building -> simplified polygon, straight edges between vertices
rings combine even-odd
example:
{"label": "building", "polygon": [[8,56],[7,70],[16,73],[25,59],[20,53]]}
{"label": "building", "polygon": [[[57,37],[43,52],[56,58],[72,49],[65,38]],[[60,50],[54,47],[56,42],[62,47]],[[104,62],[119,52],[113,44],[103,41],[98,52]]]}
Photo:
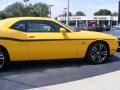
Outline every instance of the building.
{"label": "building", "polygon": [[[84,16],[70,16],[69,19],[69,25],[72,26],[76,26],[77,27],[81,24],[86,24],[87,26],[96,25],[106,25],[113,26],[118,24],[118,16],[90,16],[92,17]],[[57,19],[62,22],[65,23],[66,23],[66,17],[58,17]]]}

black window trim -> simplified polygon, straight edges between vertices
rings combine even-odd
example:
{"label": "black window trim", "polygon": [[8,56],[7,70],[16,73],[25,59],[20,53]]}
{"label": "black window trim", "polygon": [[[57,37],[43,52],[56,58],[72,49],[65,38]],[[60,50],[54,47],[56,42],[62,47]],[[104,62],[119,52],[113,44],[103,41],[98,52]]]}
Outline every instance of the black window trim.
{"label": "black window trim", "polygon": [[[60,27],[65,28],[69,34],[70,31],[67,28],[57,23],[52,21],[49,21],[49,20],[21,20],[16,22],[17,22],[10,27],[10,29],[13,29],[18,31],[21,31],[21,32],[36,33],[36,32],[30,32],[30,31],[28,31],[28,23],[29,21],[47,21],[47,22],[51,22],[54,23],[60,26]],[[16,29],[13,28],[16,24],[18,24],[19,22],[25,22],[25,31]],[[40,32],[40,33],[48,33],[48,32]],[[57,33],[57,32],[49,32],[49,33]],[[38,31],[39,32],[39,31]]]}

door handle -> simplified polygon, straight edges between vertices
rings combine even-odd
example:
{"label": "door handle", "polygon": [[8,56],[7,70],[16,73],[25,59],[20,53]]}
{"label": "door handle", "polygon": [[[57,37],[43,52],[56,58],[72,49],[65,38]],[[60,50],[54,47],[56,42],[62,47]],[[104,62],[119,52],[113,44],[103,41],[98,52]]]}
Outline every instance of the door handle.
{"label": "door handle", "polygon": [[36,36],[29,36],[29,38],[34,38]]}

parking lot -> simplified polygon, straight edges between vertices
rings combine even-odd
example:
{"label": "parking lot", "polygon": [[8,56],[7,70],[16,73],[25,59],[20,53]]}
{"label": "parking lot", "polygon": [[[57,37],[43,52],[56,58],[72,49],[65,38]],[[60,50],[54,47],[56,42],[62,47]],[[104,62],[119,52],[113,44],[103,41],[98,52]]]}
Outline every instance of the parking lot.
{"label": "parking lot", "polygon": [[114,56],[109,58],[107,63],[99,65],[91,65],[77,59],[67,60],[61,60],[49,62],[50,61],[28,62],[24,62],[14,63],[9,67],[8,71],[5,71],[0,73],[0,89],[3,90],[23,90],[28,89],[41,87],[50,85],[54,85],[69,82],[79,80],[87,78],[96,76],[105,74],[116,71],[120,70],[120,54],[118,51]]}

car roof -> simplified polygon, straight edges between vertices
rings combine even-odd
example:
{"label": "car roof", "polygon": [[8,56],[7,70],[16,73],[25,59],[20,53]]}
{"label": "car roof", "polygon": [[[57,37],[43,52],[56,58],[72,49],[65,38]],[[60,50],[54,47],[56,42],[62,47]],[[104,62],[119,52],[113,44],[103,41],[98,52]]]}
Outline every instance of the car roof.
{"label": "car roof", "polygon": [[8,28],[12,25],[18,21],[23,20],[44,20],[53,21],[59,23],[55,20],[47,17],[15,17],[13,18],[8,18],[0,21],[0,28],[5,27],[3,28]]}
{"label": "car roof", "polygon": [[12,18],[8,18],[0,21],[0,29],[4,28],[3,29],[5,30],[6,28],[6,30],[14,24],[19,21],[24,20],[43,20],[52,21],[61,25],[65,27],[69,30],[69,31],[74,32],[71,30],[66,26],[62,23],[58,21],[48,17],[16,17]]}
{"label": "car roof", "polygon": [[45,20],[51,20],[51,18],[47,17],[15,17],[11,18],[8,18],[3,20],[28,20],[32,19]]}

